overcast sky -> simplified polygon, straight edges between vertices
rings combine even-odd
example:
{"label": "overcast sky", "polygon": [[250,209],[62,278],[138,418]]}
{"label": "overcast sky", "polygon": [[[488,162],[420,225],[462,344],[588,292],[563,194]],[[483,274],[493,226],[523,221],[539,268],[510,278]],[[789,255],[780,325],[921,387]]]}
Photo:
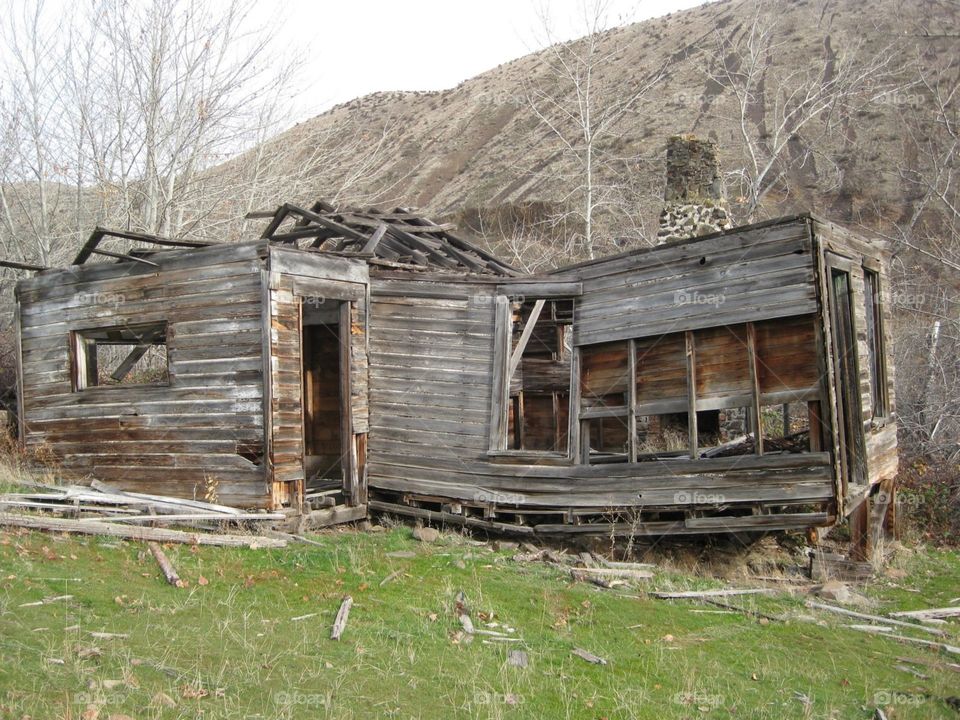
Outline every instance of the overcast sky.
{"label": "overcast sky", "polygon": [[[594,0],[405,0],[269,0],[258,5],[264,13],[262,23],[277,23],[277,5],[283,5],[287,26],[283,36],[291,46],[306,53],[303,81],[309,97],[299,99],[295,113],[300,119],[317,114],[335,104],[376,91],[399,90],[438,90],[448,88],[484,71],[545,46],[542,12],[546,6],[555,39],[565,39],[586,35],[583,8]],[[705,0],[606,0],[607,27],[615,27],[702,4]]]}

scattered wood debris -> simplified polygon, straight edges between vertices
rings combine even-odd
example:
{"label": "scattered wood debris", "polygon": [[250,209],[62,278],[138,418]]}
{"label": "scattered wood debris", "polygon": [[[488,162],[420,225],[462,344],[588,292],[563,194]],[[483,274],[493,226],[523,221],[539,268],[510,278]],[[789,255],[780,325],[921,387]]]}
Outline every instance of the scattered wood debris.
{"label": "scattered wood debris", "polygon": [[[99,481],[93,481],[90,487],[70,485],[60,486],[26,481],[21,484],[32,491],[0,494],[0,526],[20,527],[48,531],[112,536],[154,542],[175,542],[209,545],[263,547],[283,547],[288,539],[221,534],[227,526],[263,529],[265,525],[285,518],[282,513],[248,512],[218,504],[181,498],[117,490]],[[193,527],[199,532],[188,532],[161,528],[162,524]]]}
{"label": "scattered wood debris", "polygon": [[49,531],[118,537],[135,540],[183,543],[194,545],[203,545],[260,548],[278,548],[287,546],[286,540],[250,535],[232,535],[198,532],[194,532],[157,528],[130,527],[110,522],[100,521],[89,521],[61,518],[43,518],[34,516],[4,513],[0,513],[0,526],[17,527]]}
{"label": "scattered wood debris", "polygon": [[149,541],[148,547],[161,569],[168,583],[175,587],[182,588],[187,585],[180,578],[171,562],[157,542]]}
{"label": "scattered wood debris", "polygon": [[19,607],[30,607],[39,606],[61,601],[65,601],[73,599],[74,595],[58,595],[60,596],[55,596],[44,598],[38,601],[30,602],[21,604]]}
{"label": "scattered wood debris", "polygon": [[838,580],[846,582],[865,582],[871,579],[875,573],[875,569],[871,563],[852,560],[841,554],[818,551],[810,551],[809,575],[813,581],[824,582],[831,580]]}
{"label": "scattered wood debris", "polygon": [[850,610],[809,600],[805,603],[808,608],[822,610],[883,625],[897,626],[928,633],[939,636],[944,636],[945,634],[942,630],[927,627],[918,624],[901,621],[887,617],[883,617]]}
{"label": "scattered wood debris", "polygon": [[941,619],[951,617],[960,617],[960,606],[950,607],[910,611],[903,611],[890,613],[890,617],[901,617],[912,618],[920,620]]}
{"label": "scattered wood debris", "polygon": [[609,664],[607,660],[588,651],[580,648],[574,648],[571,653],[577,656],[588,662],[594,664],[605,665]]}
{"label": "scattered wood debris", "polygon": [[659,592],[650,593],[655,597],[659,599],[694,599],[720,597],[759,594],[771,594],[777,591],[771,588],[753,588],[751,589],[730,589],[695,591]]}
{"label": "scattered wood debris", "polygon": [[339,641],[342,634],[346,627],[353,602],[352,596],[346,596],[342,602],[336,616],[334,624],[331,633],[331,639]]}
{"label": "scattered wood debris", "polygon": [[[896,640],[902,642],[921,645],[937,649],[955,655],[960,655],[960,647],[955,646],[945,643],[936,642],[890,633],[879,633],[884,637]],[[865,626],[849,625],[848,628],[864,632],[876,633],[876,627],[871,627],[867,630]]]}

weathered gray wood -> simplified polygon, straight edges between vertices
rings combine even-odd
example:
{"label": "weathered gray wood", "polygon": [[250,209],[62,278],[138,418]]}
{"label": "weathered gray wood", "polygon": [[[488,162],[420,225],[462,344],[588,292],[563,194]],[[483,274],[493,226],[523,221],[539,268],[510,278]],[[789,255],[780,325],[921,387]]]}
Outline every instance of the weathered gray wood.
{"label": "weathered gray wood", "polygon": [[696,391],[696,350],[694,334],[688,330],[685,334],[686,360],[687,366],[688,420],[689,451],[691,459],[695,459],[699,456],[698,441],[698,432],[696,410],[697,406]]}
{"label": "weathered gray wood", "polygon": [[109,522],[94,522],[57,518],[42,518],[4,513],[0,513],[0,526],[25,528],[50,531],[116,537],[146,541],[169,542],[204,545],[259,548],[278,548],[286,546],[286,541],[273,538],[254,536],[211,534],[199,532],[194,533],[167,529],[120,526]]}
{"label": "weathered gray wood", "polygon": [[513,351],[508,366],[507,377],[512,378],[518,368],[523,354],[539,319],[545,303],[544,299],[538,299],[535,302],[530,315]]}

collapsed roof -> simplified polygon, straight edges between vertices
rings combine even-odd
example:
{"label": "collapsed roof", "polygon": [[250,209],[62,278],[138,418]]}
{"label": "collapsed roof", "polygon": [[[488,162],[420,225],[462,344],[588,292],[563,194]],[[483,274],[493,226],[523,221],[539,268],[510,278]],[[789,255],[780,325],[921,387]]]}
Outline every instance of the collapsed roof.
{"label": "collapsed roof", "polygon": [[[260,238],[271,242],[304,250],[352,257],[403,267],[507,276],[522,275],[520,271],[452,232],[456,227],[448,223],[437,223],[406,208],[398,207],[391,211],[347,207],[339,208],[321,199],[308,210],[286,202],[274,210],[253,212],[247,215],[248,219],[270,219]],[[155,266],[150,256],[164,250],[200,248],[216,244],[187,240],[174,240],[140,232],[113,230],[96,227],[70,264],[83,265],[94,255]],[[155,247],[138,247],[124,252],[100,247],[106,238],[118,238]],[[36,271],[49,268],[0,259],[0,266]]]}

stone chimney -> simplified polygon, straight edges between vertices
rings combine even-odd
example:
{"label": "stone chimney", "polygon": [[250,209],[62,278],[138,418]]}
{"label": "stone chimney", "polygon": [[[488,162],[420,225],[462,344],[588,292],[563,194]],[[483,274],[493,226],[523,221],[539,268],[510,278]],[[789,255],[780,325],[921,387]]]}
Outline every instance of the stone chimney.
{"label": "stone chimney", "polygon": [[670,137],[667,144],[665,203],[659,219],[658,244],[704,235],[728,229],[732,226],[726,203],[715,145],[712,141],[699,139],[692,135]]}

